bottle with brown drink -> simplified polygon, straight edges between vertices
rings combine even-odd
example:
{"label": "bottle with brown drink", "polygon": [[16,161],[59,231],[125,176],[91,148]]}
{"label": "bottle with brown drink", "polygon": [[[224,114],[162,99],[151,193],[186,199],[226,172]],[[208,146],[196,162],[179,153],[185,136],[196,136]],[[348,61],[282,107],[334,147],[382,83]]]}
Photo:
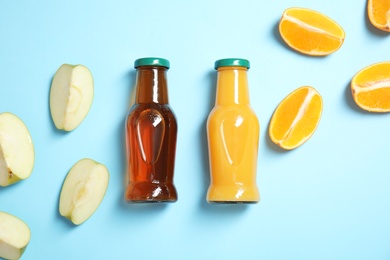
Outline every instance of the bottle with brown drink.
{"label": "bottle with brown drink", "polygon": [[129,181],[124,198],[129,202],[175,202],[177,199],[177,192],[173,182],[177,134],[177,125],[176,118],[169,104],[168,99],[167,71],[170,65],[168,60],[160,58],[142,58],[135,61],[134,67],[137,69],[136,80],[136,94],[135,103],[130,110],[126,120],[126,143]]}

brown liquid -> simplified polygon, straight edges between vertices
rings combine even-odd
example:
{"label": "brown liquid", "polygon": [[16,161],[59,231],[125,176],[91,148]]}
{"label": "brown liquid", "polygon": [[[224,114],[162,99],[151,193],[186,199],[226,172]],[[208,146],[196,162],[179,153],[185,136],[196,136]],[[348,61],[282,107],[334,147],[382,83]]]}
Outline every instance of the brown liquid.
{"label": "brown liquid", "polygon": [[133,202],[173,202],[177,200],[177,193],[173,183],[174,166],[177,134],[177,125],[175,116],[168,103],[168,96],[166,74],[167,69],[163,67],[142,66],[137,68],[137,82],[136,86],[137,90],[135,105],[130,109],[126,122],[126,140],[128,164],[129,183],[125,195],[126,200]]}

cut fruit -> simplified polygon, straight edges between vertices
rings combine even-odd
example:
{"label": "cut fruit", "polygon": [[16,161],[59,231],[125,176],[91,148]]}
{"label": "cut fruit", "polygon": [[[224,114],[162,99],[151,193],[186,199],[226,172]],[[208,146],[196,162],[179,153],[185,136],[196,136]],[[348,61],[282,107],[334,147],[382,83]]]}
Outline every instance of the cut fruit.
{"label": "cut fruit", "polygon": [[390,1],[388,0],[368,0],[367,9],[369,19],[372,25],[381,30],[388,32],[390,32]]}
{"label": "cut fruit", "polygon": [[70,170],[64,182],[61,192],[59,204],[59,210],[61,215],[72,221],[75,225],[79,225],[88,219],[96,210],[102,201],[107,190],[109,178],[109,172],[105,166],[91,159],[86,158],[77,162]]}
{"label": "cut fruit", "polygon": [[390,112],[390,62],[383,62],[377,63],[364,68],[357,73],[352,79],[351,84],[352,95],[355,102],[359,107],[370,112]]}
{"label": "cut fruit", "polygon": [[344,41],[345,35],[344,31],[340,25],[325,15],[313,10],[302,8],[290,8],[285,10],[279,24],[279,31],[282,38],[288,46],[301,53],[313,56],[324,56],[333,53],[341,47]]}
{"label": "cut fruit", "polygon": [[94,93],[93,79],[90,71],[84,65],[75,65],[63,64],[57,71],[54,76],[52,81],[50,93],[50,109],[52,118],[56,127],[61,130],[70,131],[80,125],[88,113],[92,104]]}
{"label": "cut fruit", "polygon": [[33,169],[35,156],[33,143],[29,131],[23,121],[13,114],[6,112],[0,114],[0,186],[7,186],[27,178],[31,175]]}
{"label": "cut fruit", "polygon": [[24,252],[30,240],[31,233],[29,228],[25,222],[14,216],[4,212],[0,212],[0,259],[19,259]]}
{"label": "cut fruit", "polygon": [[269,134],[272,141],[279,146],[287,150],[295,149],[309,139],[315,131],[319,123],[321,117],[323,104],[322,99],[318,92],[313,88],[309,86],[305,86],[297,89],[288,95],[279,105],[276,109],[272,117],[269,128]]}

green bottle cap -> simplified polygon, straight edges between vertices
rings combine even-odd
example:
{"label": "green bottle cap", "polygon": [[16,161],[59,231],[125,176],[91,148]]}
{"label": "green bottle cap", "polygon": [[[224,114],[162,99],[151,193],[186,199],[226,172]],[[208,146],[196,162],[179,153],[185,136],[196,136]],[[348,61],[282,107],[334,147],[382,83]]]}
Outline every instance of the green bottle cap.
{"label": "green bottle cap", "polygon": [[154,57],[146,57],[148,58],[143,58],[137,59],[134,63],[134,67],[136,68],[142,66],[156,66],[165,67],[169,69],[170,65],[169,61],[166,59]]}
{"label": "green bottle cap", "polygon": [[250,63],[249,61],[245,59],[235,58],[229,58],[225,59],[216,60],[214,68],[217,69],[220,67],[236,66],[241,67],[246,67],[248,70],[250,67]]}

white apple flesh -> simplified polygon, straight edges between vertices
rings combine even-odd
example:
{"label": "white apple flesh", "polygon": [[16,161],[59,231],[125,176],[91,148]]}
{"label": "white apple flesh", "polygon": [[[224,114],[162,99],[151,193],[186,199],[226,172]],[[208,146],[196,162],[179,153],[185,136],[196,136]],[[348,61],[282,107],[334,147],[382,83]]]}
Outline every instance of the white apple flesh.
{"label": "white apple flesh", "polygon": [[91,159],[86,158],[77,162],[70,170],[64,181],[61,192],[59,204],[59,210],[61,215],[67,218],[77,226],[87,220],[96,210],[101,203],[107,190],[109,179],[109,172],[105,166]]}
{"label": "white apple flesh", "polygon": [[29,132],[22,120],[12,113],[5,112],[0,114],[0,186],[7,186],[27,178],[31,175],[33,169],[35,157],[33,143]]}
{"label": "white apple flesh", "polygon": [[4,212],[0,212],[0,259],[19,259],[24,252],[30,240],[30,230],[26,223],[14,216]]}
{"label": "white apple flesh", "polygon": [[77,65],[63,64],[56,72],[53,78],[50,91],[50,109],[52,118],[56,128],[67,131],[71,131],[80,125],[88,113],[92,104],[94,93],[94,84],[92,75],[88,68],[82,65]]}

